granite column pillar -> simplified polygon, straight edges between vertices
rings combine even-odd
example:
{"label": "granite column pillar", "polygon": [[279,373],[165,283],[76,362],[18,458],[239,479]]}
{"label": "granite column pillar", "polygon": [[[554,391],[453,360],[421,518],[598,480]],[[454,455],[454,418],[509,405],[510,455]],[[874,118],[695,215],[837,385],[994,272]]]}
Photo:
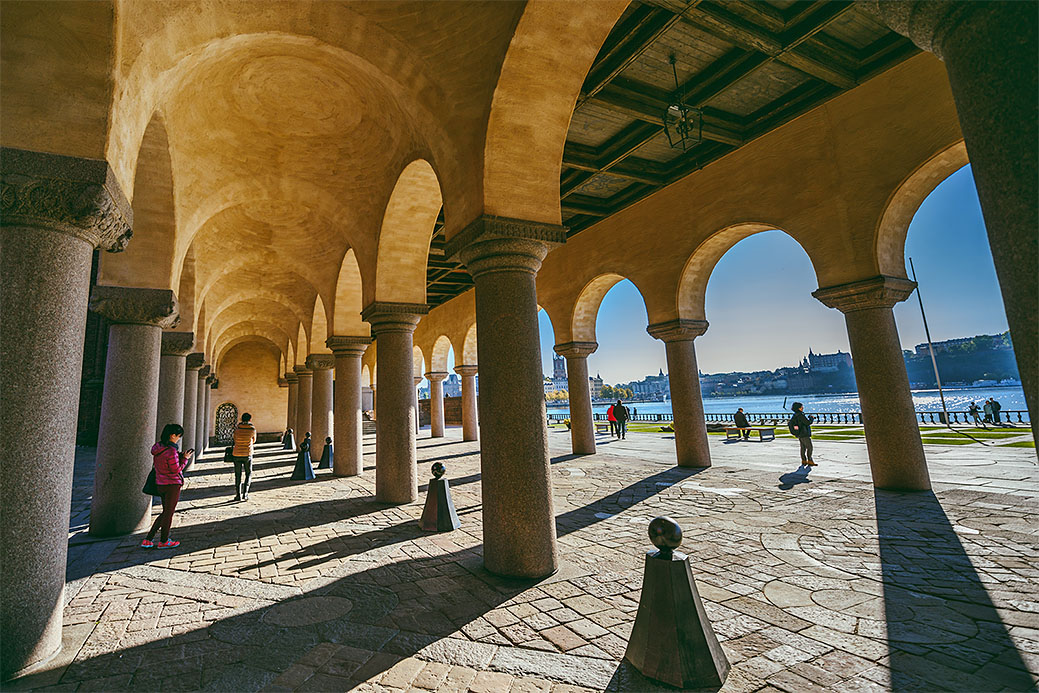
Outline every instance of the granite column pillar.
{"label": "granite column pillar", "polygon": [[462,431],[463,441],[478,441],[478,427],[476,382],[477,366],[471,365],[461,365],[454,368],[455,372],[461,376]]}
{"label": "granite column pillar", "polygon": [[[3,559],[0,596],[0,681],[44,663],[60,650],[71,493],[80,380],[92,256],[95,247],[118,253],[129,241],[132,213],[106,162],[5,148],[0,149],[0,248],[0,313],[3,323],[0,336],[0,506],[6,510],[0,528],[0,554]],[[25,453],[27,431],[32,433],[31,454]]]}
{"label": "granite column pillar", "polygon": [[419,433],[421,428],[419,411],[420,412],[419,404],[418,387],[424,378],[421,376],[413,376],[413,386],[412,390],[414,411],[415,411],[415,431],[416,435]]}
{"label": "granite column pillar", "polygon": [[930,490],[930,481],[903,355],[893,314],[893,305],[911,296],[916,284],[906,279],[879,276],[871,279],[816,290],[813,294],[821,302],[844,313],[848,332],[873,482],[876,488],[892,490]]}
{"label": "granite column pillar", "polygon": [[206,378],[205,396],[204,419],[204,435],[199,455],[207,449],[214,432],[214,420],[215,418],[212,405],[212,391],[218,386],[217,377],[213,372]]}
{"label": "granite column pillar", "polygon": [[184,426],[184,406],[186,375],[186,358],[193,346],[194,334],[189,332],[164,332],[162,335],[155,439],[159,440],[164,425],[175,423]]}
{"label": "granite column pillar", "polygon": [[866,3],[883,22],[944,61],[979,197],[1030,418],[1033,437],[1039,439],[1039,329],[1036,317],[1039,306],[1039,282],[1035,281],[1039,255],[1035,222],[1039,215],[1039,161],[1036,107],[1037,79],[1036,40],[1039,15],[1031,2],[885,2]]}
{"label": "granite column pillar", "polygon": [[361,375],[361,359],[371,339],[360,336],[332,336],[327,339],[326,344],[332,351],[335,359],[334,402],[334,447],[335,451],[333,471],[334,476],[352,476],[363,474]]}
{"label": "granite column pillar", "polygon": [[458,256],[474,279],[478,333],[477,353],[481,376],[481,393],[479,401],[485,568],[494,573],[525,578],[545,577],[558,569],[558,559],[547,438],[546,415],[540,350],[535,277],[550,246],[565,242],[566,231],[560,226],[487,216],[475,220],[448,242],[450,256]]}
{"label": "granite column pillar", "polygon": [[595,454],[595,442],[593,416],[588,374],[587,357],[597,349],[597,342],[570,342],[555,346],[554,351],[566,358],[567,367],[572,453],[582,455]]}
{"label": "granite column pillar", "polygon": [[449,374],[445,372],[431,372],[425,374],[426,379],[430,382],[430,403],[431,425],[431,437],[436,438],[445,436],[443,382]]}
{"label": "granite column pillar", "polygon": [[129,534],[147,527],[150,520],[151,499],[140,492],[152,465],[150,449],[155,441],[153,436],[157,406],[162,329],[175,327],[179,321],[177,302],[171,290],[95,286],[90,299],[89,308],[111,321],[107,354],[93,494],[91,504],[89,531],[94,536],[107,537]]}
{"label": "granite column pillar", "polygon": [[208,385],[207,380],[211,370],[211,365],[205,364],[199,369],[198,376],[196,402],[195,429],[195,438],[191,446],[195,449],[196,453],[195,459],[197,460],[204,450],[205,428],[205,414]]}
{"label": "granite column pillar", "polygon": [[[313,372],[304,366],[295,366],[294,370],[299,380],[297,401],[296,434],[297,446],[302,442],[307,432],[311,432],[313,393]],[[312,451],[314,444],[312,439]]]}
{"label": "granite column pillar", "polygon": [[182,439],[181,448],[185,450],[194,447],[196,443],[197,405],[199,371],[203,364],[204,355],[198,352],[187,355],[185,362],[184,397],[182,415],[182,425],[184,429],[184,435]]}
{"label": "granite column pillar", "polygon": [[295,430],[297,425],[297,413],[298,391],[299,381],[297,375],[291,371],[286,371],[284,377],[288,384],[288,400],[287,409],[286,428],[292,428],[294,432],[294,438],[298,439],[298,432]]}
{"label": "granite column pillar", "polygon": [[650,335],[665,342],[678,467],[711,467],[711,460],[694,343],[695,337],[702,335],[708,327],[707,321],[680,319],[647,326],[647,330]]}
{"label": "granite column pillar", "polygon": [[413,378],[413,331],[428,308],[421,304],[386,303],[374,302],[364,309],[361,317],[371,324],[371,331],[377,342],[376,364],[379,380],[379,404],[376,435],[376,499],[389,503],[410,503],[418,498],[417,481],[415,435],[417,416],[415,401],[416,393]]}
{"label": "granite column pillar", "polygon": [[312,371],[312,396],[311,419],[312,449],[318,452],[316,457],[320,457],[326,438],[333,434],[333,370],[335,363],[333,354],[310,354],[306,360],[306,367]]}

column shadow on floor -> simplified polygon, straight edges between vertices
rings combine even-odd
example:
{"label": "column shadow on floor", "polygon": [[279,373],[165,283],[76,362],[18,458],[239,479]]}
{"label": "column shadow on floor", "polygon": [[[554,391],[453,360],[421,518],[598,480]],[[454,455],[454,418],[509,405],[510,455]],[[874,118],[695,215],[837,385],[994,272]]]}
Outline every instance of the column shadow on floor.
{"label": "column shadow on floor", "polygon": [[875,500],[887,635],[890,656],[891,690],[1036,691],[1035,685],[989,593],[937,498],[932,492],[897,492],[876,490]]}

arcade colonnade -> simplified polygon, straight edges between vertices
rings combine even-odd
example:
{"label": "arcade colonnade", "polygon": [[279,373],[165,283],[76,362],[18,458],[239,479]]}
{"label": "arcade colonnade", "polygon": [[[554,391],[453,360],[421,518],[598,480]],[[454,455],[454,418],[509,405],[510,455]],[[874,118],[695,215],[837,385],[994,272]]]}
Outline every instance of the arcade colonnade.
{"label": "arcade colonnade", "polygon": [[[330,431],[337,445],[335,474],[361,474],[361,388],[365,371],[377,396],[376,497],[390,504],[417,500],[415,346],[435,392],[445,372],[443,336],[460,356],[466,439],[480,438],[485,564],[493,573],[543,577],[558,569],[538,334],[537,308],[548,310],[572,378],[585,378],[598,304],[615,281],[629,277],[646,300],[650,335],[665,342],[674,406],[678,465],[710,465],[694,345],[709,325],[702,304],[711,269],[728,248],[751,233],[779,227],[805,247],[820,281],[816,298],[846,315],[875,486],[922,491],[930,486],[891,308],[913,290],[901,252],[910,217],[928,191],[971,158],[1034,428],[1036,424],[1036,160],[1024,150],[1036,141],[1034,46],[1014,38],[1036,22],[1028,4],[868,3],[876,15],[931,53],[916,56],[570,238],[559,222],[559,164],[570,114],[589,66],[626,2],[579,5],[534,2],[489,15],[430,4],[440,31],[483,27],[470,55],[420,53],[435,37],[414,26],[394,36],[353,6],[317,3],[324,16],[304,41],[269,16],[219,19],[242,39],[228,44],[199,23],[182,35],[133,36],[135,6],[34,3],[5,7],[0,285],[2,406],[3,593],[1,607],[3,678],[45,662],[59,650],[79,375],[87,306],[111,321],[90,532],[109,537],[144,529],[150,509],[140,492],[158,425],[178,419],[199,451],[211,433],[213,394],[228,355],[245,340],[270,346],[280,367],[264,377],[285,389],[285,422],[314,433],[316,447]],[[298,168],[276,185],[251,170],[284,160],[248,142],[306,134],[290,98],[264,102],[264,90],[232,89],[250,108],[226,116],[242,132],[243,163],[215,177],[209,129],[198,127],[200,86],[249,85],[251,59],[278,77],[304,73],[329,86],[326,116],[336,128],[358,127],[358,136],[327,157],[300,136]],[[425,263],[433,221],[444,208],[448,254],[463,263],[476,289],[431,310],[425,303]],[[46,41],[48,14],[74,10],[104,46],[70,61]],[[25,54],[34,45],[59,73],[94,87],[91,93],[42,96]],[[593,454],[590,402],[573,401],[573,451]],[[375,109],[352,121],[356,103],[334,99],[361,88]],[[287,268],[262,250],[275,242],[301,260]],[[320,253],[303,254],[314,238],[286,234],[303,226],[325,241]],[[97,286],[89,292],[93,250],[122,253],[102,257]],[[33,430],[36,455],[13,456]],[[292,59],[279,64],[263,49],[266,40]],[[338,178],[329,173],[340,158],[358,165]],[[344,190],[356,190],[356,210],[337,201]],[[123,39],[121,62],[111,68],[112,44]],[[365,126],[382,116],[383,142]],[[41,485],[38,466],[55,472]],[[229,234],[244,224],[256,235]]]}

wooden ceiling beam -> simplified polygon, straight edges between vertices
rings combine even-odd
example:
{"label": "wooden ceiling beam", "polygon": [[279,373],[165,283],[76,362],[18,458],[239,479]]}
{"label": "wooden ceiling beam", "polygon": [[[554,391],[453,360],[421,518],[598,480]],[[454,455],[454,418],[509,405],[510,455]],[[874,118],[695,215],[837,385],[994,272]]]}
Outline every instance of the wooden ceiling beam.
{"label": "wooden ceiling beam", "polygon": [[561,204],[564,209],[586,215],[600,217],[607,217],[615,211],[607,206],[604,199],[586,195],[573,194],[562,200]]}

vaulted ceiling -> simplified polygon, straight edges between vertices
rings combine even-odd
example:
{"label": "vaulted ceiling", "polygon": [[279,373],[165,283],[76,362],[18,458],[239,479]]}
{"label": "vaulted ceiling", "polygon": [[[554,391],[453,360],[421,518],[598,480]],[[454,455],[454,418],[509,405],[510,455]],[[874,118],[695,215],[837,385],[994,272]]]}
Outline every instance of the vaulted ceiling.
{"label": "vaulted ceiling", "polygon": [[[571,236],[681,178],[914,55],[919,49],[872,18],[854,2],[837,0],[644,0],[633,2],[605,41],[586,79],[568,131],[560,183],[563,222]],[[437,225],[427,267],[427,300],[434,307],[469,289],[473,284],[461,266],[444,260],[442,223]],[[675,97],[703,111],[702,141],[685,148],[671,146],[663,129],[663,114]],[[674,54],[679,89],[668,58]]]}

